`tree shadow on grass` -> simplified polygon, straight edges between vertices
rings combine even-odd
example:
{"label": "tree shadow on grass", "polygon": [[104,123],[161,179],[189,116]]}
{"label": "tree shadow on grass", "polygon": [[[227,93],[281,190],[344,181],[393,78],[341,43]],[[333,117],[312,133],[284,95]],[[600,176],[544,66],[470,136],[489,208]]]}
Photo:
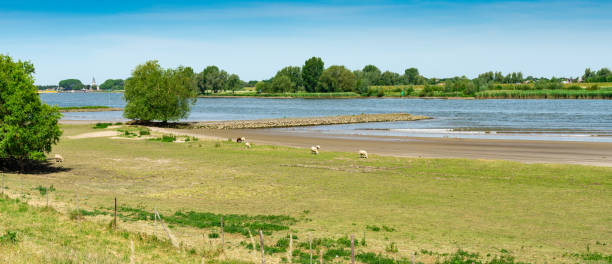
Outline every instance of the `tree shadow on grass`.
{"label": "tree shadow on grass", "polygon": [[0,159],[0,171],[6,173],[34,174],[47,174],[51,173],[64,172],[72,170],[73,169],[69,168],[63,167],[62,163],[55,162],[55,159],[48,159],[44,161],[35,161],[29,160],[21,161],[13,159]]}
{"label": "tree shadow on grass", "polygon": [[166,128],[175,128],[182,129],[191,127],[194,123],[186,122],[163,122],[143,121],[129,121],[131,122],[127,122],[127,124],[132,125],[138,125],[155,127]]}

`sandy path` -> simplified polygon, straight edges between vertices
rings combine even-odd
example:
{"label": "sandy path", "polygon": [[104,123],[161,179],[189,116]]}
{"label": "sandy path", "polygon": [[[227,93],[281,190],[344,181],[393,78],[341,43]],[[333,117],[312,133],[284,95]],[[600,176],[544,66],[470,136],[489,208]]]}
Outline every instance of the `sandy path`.
{"label": "sandy path", "polygon": [[245,136],[248,141],[261,144],[280,145],[308,148],[313,145],[321,145],[323,151],[343,151],[356,153],[360,149],[364,149],[373,154],[412,157],[458,158],[520,161],[530,163],[555,163],[578,164],[602,166],[612,166],[612,143],[544,141],[520,140],[461,139],[455,138],[425,138],[381,136],[358,136],[334,135],[315,133],[295,133],[270,129],[215,130],[201,129],[167,129],[166,132],[188,135],[196,135],[218,139],[235,138]]}
{"label": "sandy path", "polygon": [[119,135],[120,133],[121,132],[117,131],[111,130],[113,131],[105,131],[86,133],[73,136],[69,136],[66,138],[73,139],[81,139],[88,138],[107,137],[111,137]]}

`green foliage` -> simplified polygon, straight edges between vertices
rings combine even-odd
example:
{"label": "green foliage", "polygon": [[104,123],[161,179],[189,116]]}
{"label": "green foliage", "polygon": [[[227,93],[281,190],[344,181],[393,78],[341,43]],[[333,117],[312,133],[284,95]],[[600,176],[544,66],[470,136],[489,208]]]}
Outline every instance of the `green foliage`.
{"label": "green foliage", "polygon": [[112,125],[112,123],[97,123],[92,127],[95,129],[103,129],[107,128],[107,127]]}
{"label": "green foliage", "polygon": [[408,68],[410,69],[406,69],[404,73],[405,83],[408,84],[421,84],[419,72],[417,68]]}
{"label": "green foliage", "polygon": [[228,78],[227,82],[226,83],[226,88],[227,90],[231,90],[233,94],[236,90],[239,90],[242,86],[242,82],[239,77],[239,76],[235,74],[231,74]]}
{"label": "green foliage", "polygon": [[313,57],[307,60],[302,68],[302,74],[303,84],[306,92],[315,92],[318,86],[320,77],[324,69],[324,63],[321,58],[317,57]]}
{"label": "green foliage", "polygon": [[45,160],[45,154],[51,151],[52,145],[58,142],[62,133],[57,123],[61,116],[57,108],[42,103],[37,93],[33,78],[34,68],[30,62],[13,61],[11,57],[0,54],[0,159],[33,160]]}
{"label": "green foliage", "polygon": [[399,250],[396,243],[395,242],[391,242],[390,244],[385,247],[385,251],[391,253],[397,253]]}
{"label": "green foliage", "polygon": [[220,237],[219,233],[212,232],[214,233],[209,233],[208,236],[208,238],[213,239],[219,238]]}
{"label": "green foliage", "polygon": [[1,235],[0,238],[0,244],[5,244],[3,245],[10,244],[15,244],[18,242],[19,242],[18,236],[16,231],[6,230],[5,234]]}
{"label": "green foliage", "polygon": [[273,92],[296,92],[302,89],[303,84],[302,77],[302,72],[300,67],[296,66],[289,66],[279,70],[273,79],[272,84]]}
{"label": "green foliage", "polygon": [[139,131],[139,135],[141,136],[146,135],[150,135],[150,131],[147,129],[140,129]]}
{"label": "green foliage", "polygon": [[318,92],[349,92],[355,90],[356,79],[354,74],[343,66],[338,66],[334,65],[325,70],[321,75],[318,88],[317,87]]}
{"label": "green foliage", "polygon": [[162,69],[157,61],[148,61],[145,64],[139,65],[132,71],[132,76],[126,81],[124,98],[127,102],[124,112],[124,117],[131,119],[148,121],[159,120],[165,122],[169,120],[178,120],[187,117],[190,111],[190,105],[195,103],[196,88],[194,78],[194,74],[192,68],[179,66],[177,69]]}
{"label": "green foliage", "polygon": [[278,76],[273,79],[271,87],[273,92],[280,92],[282,93],[294,91],[294,87],[293,84],[288,76],[284,75],[279,75],[281,76]]}
{"label": "green foliage", "polygon": [[595,72],[594,72],[590,70],[592,69],[588,68],[584,70],[586,71],[582,77],[583,81],[588,82],[612,82],[612,72],[610,69],[606,68],[602,68],[599,70]]}
{"label": "green foliage", "polygon": [[221,70],[216,66],[207,66],[202,72],[197,75],[196,80],[197,86],[202,94],[206,94],[208,91],[217,92],[224,89],[228,80],[228,74],[225,70]]}
{"label": "green foliage", "polygon": [[65,90],[80,90],[84,88],[86,88],[85,87],[80,80],[76,79],[67,79],[59,82],[59,87],[63,88]]}
{"label": "green foliage", "polygon": [[102,90],[108,90],[112,91],[113,90],[124,90],[124,80],[122,79],[108,79],[98,87]]}
{"label": "green foliage", "polygon": [[47,192],[51,192],[55,191],[55,189],[53,185],[52,185],[48,188],[41,185],[37,186],[39,187],[34,188],[34,189],[39,191],[40,195],[43,196],[47,194]]}

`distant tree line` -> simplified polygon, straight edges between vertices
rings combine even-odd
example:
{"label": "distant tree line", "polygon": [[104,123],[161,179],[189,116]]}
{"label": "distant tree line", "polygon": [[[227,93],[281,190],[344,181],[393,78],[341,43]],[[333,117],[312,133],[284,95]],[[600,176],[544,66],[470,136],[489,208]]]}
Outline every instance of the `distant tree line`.
{"label": "distant tree line", "polygon": [[593,71],[589,68],[586,68],[584,74],[582,77],[583,81],[588,82],[612,82],[612,72],[610,69],[606,68],[601,68],[601,69],[597,71]]}

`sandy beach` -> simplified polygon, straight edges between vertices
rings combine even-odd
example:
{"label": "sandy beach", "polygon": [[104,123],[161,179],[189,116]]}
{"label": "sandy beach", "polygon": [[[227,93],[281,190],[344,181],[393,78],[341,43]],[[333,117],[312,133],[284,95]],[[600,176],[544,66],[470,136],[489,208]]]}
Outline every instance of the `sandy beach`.
{"label": "sandy beach", "polygon": [[282,145],[287,146],[308,148],[313,145],[320,145],[323,151],[337,151],[356,152],[361,149],[367,150],[370,154],[409,157],[446,158],[457,158],[518,161],[529,163],[553,163],[576,164],[603,166],[612,166],[612,143],[547,141],[527,140],[503,140],[481,139],[397,137],[387,136],[354,136],[313,133],[297,133],[272,129],[247,129],[227,130],[205,129],[162,129],[166,132],[180,134],[200,135],[207,138],[215,137],[224,139],[245,136],[247,140],[256,144]]}

